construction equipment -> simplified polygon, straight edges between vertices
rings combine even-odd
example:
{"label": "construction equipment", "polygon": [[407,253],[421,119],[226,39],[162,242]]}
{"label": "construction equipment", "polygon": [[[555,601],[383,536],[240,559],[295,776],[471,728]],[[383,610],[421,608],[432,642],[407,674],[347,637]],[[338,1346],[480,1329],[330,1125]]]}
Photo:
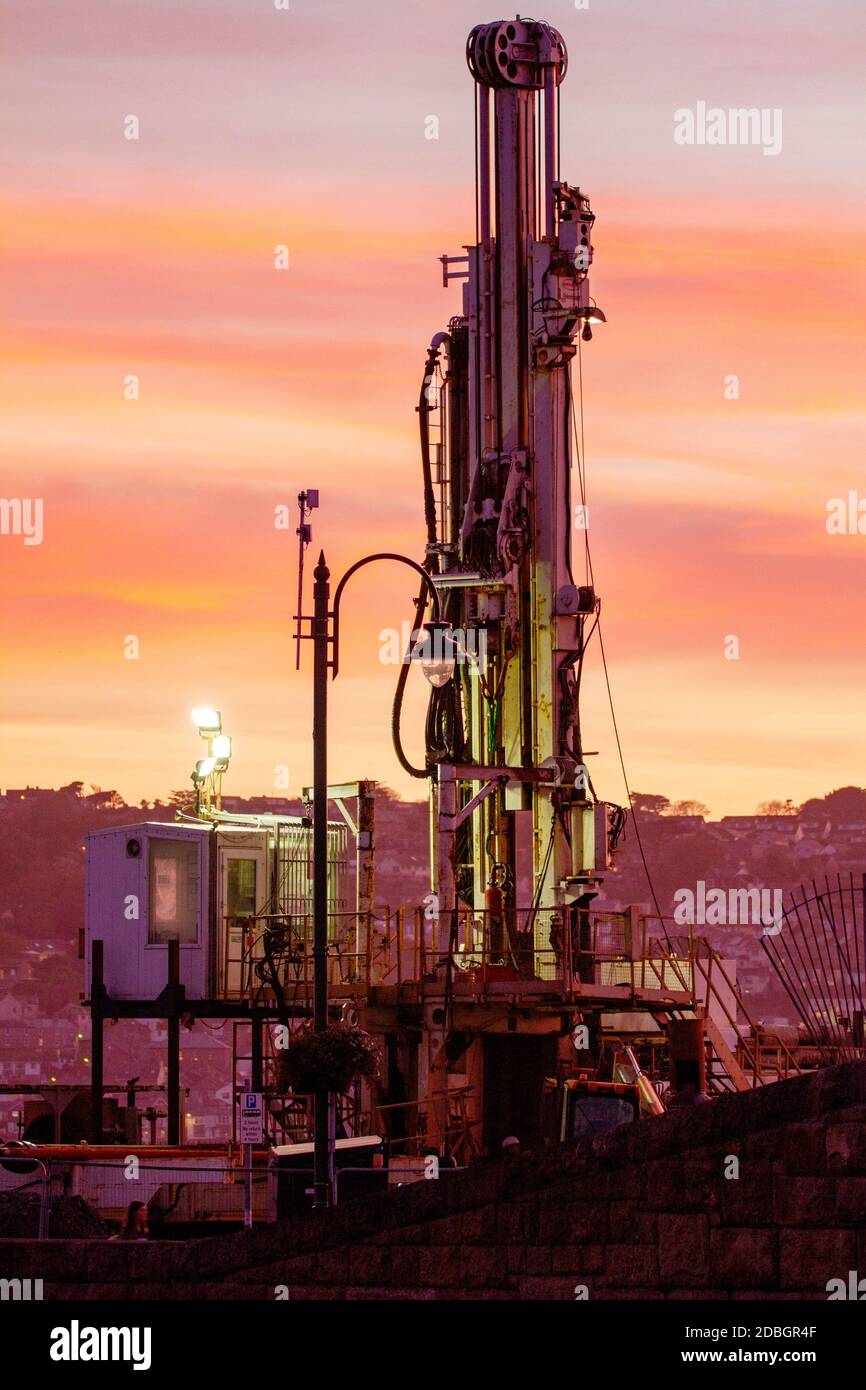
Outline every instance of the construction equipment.
{"label": "construction equipment", "polygon": [[566,1142],[594,1135],[641,1118],[664,1113],[664,1107],[650,1079],[642,1068],[633,1049],[618,1040],[608,1039],[602,1051],[599,1066],[594,1075],[581,1069],[575,1076],[546,1077],[542,1094],[542,1135],[547,1142]]}
{"label": "construction equipment", "polygon": [[[573,556],[573,535],[587,539],[583,460],[577,455],[581,505],[575,513],[572,495],[573,438],[577,430],[571,383],[571,362],[603,316],[588,293],[594,216],[586,193],[559,178],[559,91],[569,63],[562,35],[547,23],[520,18],[475,26],[466,51],[476,95],[476,240],[461,257],[442,256],[443,283],[463,279],[463,312],[431,338],[418,404],[426,529],[425,566],[439,594],[441,619],[422,625],[428,592],[422,585],[416,607],[415,639],[432,679],[426,730],[426,766],[415,770],[402,751],[399,719],[404,673],[395,700],[395,744],[404,769],[430,778],[435,908],[455,945],[462,913],[478,913],[481,967],[486,980],[548,979],[573,974],[587,985],[595,979],[589,911],[625,822],[623,809],[598,799],[587,765],[579,712],[585,652],[600,617],[589,554]],[[450,990],[442,1015],[441,1047],[455,1025]]]}
{"label": "construction equipment", "polygon": [[548,1142],[566,1142],[602,1133],[619,1125],[637,1120],[640,1116],[640,1091],[635,1083],[597,1081],[584,1076],[561,1081],[546,1077],[542,1097],[542,1136]]}
{"label": "construction equipment", "polygon": [[[596,1051],[605,1031],[604,1015],[643,1007],[660,1019],[695,1005],[690,959],[662,953],[646,920],[633,913],[600,914],[591,910],[626,822],[625,810],[598,797],[581,724],[581,688],[587,651],[601,619],[588,541],[580,398],[572,389],[572,364],[605,316],[589,294],[594,215],[585,192],[559,177],[559,96],[568,61],[563,37],[549,23],[519,18],[477,26],[468,37],[467,56],[476,96],[476,237],[461,256],[441,256],[444,286],[463,280],[462,310],[434,335],[425,354],[418,404],[426,540],[420,586],[391,716],[395,750],[404,771],[430,783],[432,889],[420,914],[400,914],[380,969],[366,950],[349,984],[363,1024],[383,1037],[389,1065],[375,1107],[401,1146],[407,1138],[407,1115],[423,1126],[426,1142],[448,1149],[454,1129],[452,1095],[465,1096],[462,1128],[491,1152],[506,1134],[540,1137],[538,1099],[573,1017],[585,1022]],[[414,766],[403,746],[400,717],[412,660],[420,661],[430,683],[423,766]],[[338,598],[350,574],[372,560],[407,560],[391,552],[367,557],[349,569],[330,600],[324,558],[320,556],[319,621],[330,643],[321,661],[337,674]],[[309,543],[308,494],[300,495],[300,554]],[[299,592],[297,632],[314,621],[303,614]]]}
{"label": "construction equipment", "polygon": [[[568,916],[578,940],[625,818],[621,809],[598,800],[585,760],[579,705],[584,656],[600,612],[588,555],[573,557],[573,534],[586,538],[582,459],[577,458],[583,504],[575,515],[572,499],[574,413],[570,373],[572,360],[603,315],[588,293],[594,218],[587,195],[559,177],[559,90],[568,66],[562,35],[546,23],[521,18],[477,26],[468,37],[467,57],[477,97],[477,241],[463,257],[442,257],[444,282],[464,278],[463,312],[433,337],[425,362],[419,409],[427,541],[425,564],[441,597],[442,620],[422,627],[427,591],[419,594],[415,627],[422,658],[440,668],[429,700],[425,769],[412,769],[400,745],[398,688],[396,732],[398,755],[408,771],[433,777],[435,884],[440,914],[464,905],[492,913],[491,934],[506,959],[517,938],[538,953],[551,948],[551,932]],[[529,921],[516,922],[519,908],[531,909]]]}

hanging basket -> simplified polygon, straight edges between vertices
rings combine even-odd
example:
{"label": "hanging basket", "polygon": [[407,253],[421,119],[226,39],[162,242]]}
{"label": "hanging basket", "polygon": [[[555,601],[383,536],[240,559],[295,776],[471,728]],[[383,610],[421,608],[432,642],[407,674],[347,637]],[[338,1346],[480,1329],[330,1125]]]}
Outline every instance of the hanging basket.
{"label": "hanging basket", "polygon": [[364,1030],[333,1022],[321,1034],[306,1028],[294,1034],[287,1049],[279,1055],[277,1066],[277,1083],[280,1089],[306,1095],[324,1091],[342,1093],[357,1079],[375,1080],[379,1073],[380,1055],[370,1034]]}

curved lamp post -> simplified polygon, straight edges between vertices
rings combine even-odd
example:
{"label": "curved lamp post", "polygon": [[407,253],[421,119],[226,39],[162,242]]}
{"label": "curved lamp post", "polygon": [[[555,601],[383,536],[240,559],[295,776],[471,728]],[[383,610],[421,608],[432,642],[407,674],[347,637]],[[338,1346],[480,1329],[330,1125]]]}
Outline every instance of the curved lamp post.
{"label": "curved lamp post", "polygon": [[[406,564],[422,577],[431,595],[435,621],[441,618],[439,595],[429,573],[418,563],[405,556],[390,552],[371,554],[349,567],[334,591],[333,610],[329,608],[330,572],[321,551],[314,575],[314,610],[309,635],[300,632],[304,617],[298,613],[298,637],[312,638],[314,648],[313,727],[313,931],[314,1031],[324,1032],[328,1024],[328,895],[327,834],[328,775],[327,766],[327,703],[328,671],[335,679],[339,671],[340,602],[348,580],[361,568],[375,561],[388,560]],[[333,1189],[333,1097],[327,1092],[315,1094],[314,1149],[314,1206],[321,1208],[331,1205]]]}

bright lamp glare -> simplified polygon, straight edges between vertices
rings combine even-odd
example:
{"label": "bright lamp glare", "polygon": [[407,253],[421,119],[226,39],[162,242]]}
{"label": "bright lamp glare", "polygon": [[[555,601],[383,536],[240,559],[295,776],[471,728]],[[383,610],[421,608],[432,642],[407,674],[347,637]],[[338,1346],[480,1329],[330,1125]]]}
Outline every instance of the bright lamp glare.
{"label": "bright lamp glare", "polygon": [[455,647],[449,623],[442,621],[433,620],[424,624],[427,635],[417,650],[423,672],[430,684],[435,688],[441,688],[451,680],[455,667]]}
{"label": "bright lamp glare", "polygon": [[208,757],[197,762],[195,766],[196,775],[199,779],[203,779],[209,776],[215,769],[217,760],[213,757]]}
{"label": "bright lamp glare", "polygon": [[210,749],[213,756],[220,761],[227,761],[231,756],[232,743],[230,737],[224,734],[220,734],[212,738],[210,745]]}
{"label": "bright lamp glare", "polygon": [[221,717],[219,712],[211,707],[198,707],[191,711],[192,719],[202,733],[214,732],[218,734],[221,730]]}

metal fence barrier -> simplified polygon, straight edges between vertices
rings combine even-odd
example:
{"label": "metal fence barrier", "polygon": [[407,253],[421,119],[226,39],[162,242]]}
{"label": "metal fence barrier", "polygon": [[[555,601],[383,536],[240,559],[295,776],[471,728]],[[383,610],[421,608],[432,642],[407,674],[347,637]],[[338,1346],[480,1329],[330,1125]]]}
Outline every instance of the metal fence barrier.
{"label": "metal fence barrier", "polygon": [[[51,1193],[51,1177],[46,1162],[35,1156],[11,1155],[1,1154],[0,1159],[0,1194],[14,1193],[28,1195],[38,1183],[39,1195],[38,1228],[37,1239],[47,1239],[49,1232]],[[33,1169],[40,1169],[38,1178],[33,1177]]]}
{"label": "metal fence barrier", "polygon": [[[195,1224],[243,1221],[244,1215],[245,1169],[240,1165],[226,1165],[224,1160],[198,1160],[188,1166],[147,1164],[131,1156],[121,1163],[67,1163],[66,1190],[69,1195],[80,1196],[105,1219],[122,1222],[131,1201],[143,1201],[147,1206],[151,1225],[170,1233],[172,1224]],[[268,1220],[270,1211],[269,1193],[270,1175],[266,1167],[254,1167],[252,1171],[252,1211],[254,1220]]]}
{"label": "metal fence barrier", "polygon": [[[152,1230],[170,1235],[172,1225],[238,1222],[244,1221],[245,1171],[241,1165],[228,1165],[223,1161],[198,1160],[186,1166],[149,1164],[130,1154],[112,1163],[90,1160],[77,1162],[73,1159],[46,1160],[0,1155],[0,1191],[25,1191],[36,1184],[31,1171],[38,1166],[41,1171],[40,1237],[47,1235],[51,1197],[79,1197],[104,1220],[121,1226],[133,1200],[146,1204]],[[252,1219],[262,1221],[270,1219],[273,1207],[270,1198],[271,1172],[263,1166],[252,1168]],[[17,1174],[3,1170],[15,1166],[20,1170]]]}
{"label": "metal fence barrier", "polygon": [[[205,1160],[187,1166],[148,1164],[131,1155],[113,1163],[67,1159],[45,1161],[37,1156],[0,1155],[0,1192],[27,1194],[39,1190],[38,1239],[48,1238],[51,1196],[79,1197],[104,1220],[122,1226],[131,1202],[140,1201],[147,1207],[151,1234],[171,1236],[172,1226],[236,1223],[244,1221],[245,1178],[248,1172],[243,1166]],[[334,1199],[339,1203],[341,1180],[351,1175],[355,1185],[381,1186],[384,1173],[389,1188],[420,1181],[441,1179],[464,1168],[439,1166],[435,1179],[426,1171],[423,1158],[410,1167],[406,1162],[382,1168],[340,1166],[335,1170]],[[314,1168],[282,1168],[259,1166],[252,1168],[252,1220],[257,1223],[276,1219],[278,1178],[287,1174],[308,1176],[312,1190]]]}

